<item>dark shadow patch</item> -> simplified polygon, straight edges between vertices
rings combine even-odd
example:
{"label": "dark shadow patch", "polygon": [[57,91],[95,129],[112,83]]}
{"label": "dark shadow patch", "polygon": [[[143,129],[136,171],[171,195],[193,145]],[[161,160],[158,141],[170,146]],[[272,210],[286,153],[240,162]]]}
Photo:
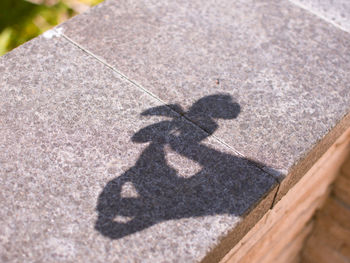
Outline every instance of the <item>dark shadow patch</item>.
{"label": "dark shadow patch", "polygon": [[[201,98],[185,113],[179,105],[169,105],[152,108],[142,113],[143,117],[153,115],[170,117],[174,119],[159,122],[142,129],[132,136],[132,141],[138,143],[149,143],[138,159],[135,165],[123,174],[109,182],[99,196],[97,207],[98,217],[95,227],[100,233],[112,239],[117,239],[144,229],[158,223],[167,220],[221,214],[228,214],[241,215],[246,212],[274,186],[274,180],[268,175],[262,172],[257,165],[249,160],[218,151],[201,143],[204,139],[213,134],[218,127],[215,119],[234,119],[239,115],[240,107],[229,95],[218,94]],[[166,145],[178,154],[199,164],[202,169],[193,176],[186,178],[178,176],[177,171],[168,165],[165,156],[165,149]],[[122,190],[129,185],[135,188],[137,195],[123,196]],[[203,131],[188,121],[176,114],[170,108],[192,120],[207,132]]]}

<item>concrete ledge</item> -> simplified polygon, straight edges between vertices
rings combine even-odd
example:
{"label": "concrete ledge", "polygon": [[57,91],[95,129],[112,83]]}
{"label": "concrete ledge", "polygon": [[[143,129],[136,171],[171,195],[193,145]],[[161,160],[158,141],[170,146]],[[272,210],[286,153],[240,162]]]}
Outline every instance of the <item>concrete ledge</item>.
{"label": "concrete ledge", "polygon": [[126,262],[217,262],[296,184],[349,125],[350,99],[349,85],[350,81],[350,35],[307,11],[287,1],[143,1],[108,1],[33,40],[0,58],[0,110],[0,181],[3,187],[0,198],[3,208],[0,212],[0,250],[3,261]]}

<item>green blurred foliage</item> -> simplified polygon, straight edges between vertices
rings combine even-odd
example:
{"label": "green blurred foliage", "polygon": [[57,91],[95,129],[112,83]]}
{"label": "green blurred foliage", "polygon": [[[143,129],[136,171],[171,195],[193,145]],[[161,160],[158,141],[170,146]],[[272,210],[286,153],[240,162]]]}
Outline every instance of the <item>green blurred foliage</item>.
{"label": "green blurred foliage", "polygon": [[16,47],[37,36],[56,25],[85,10],[89,7],[98,4],[104,0],[0,0],[0,56],[6,53]]}

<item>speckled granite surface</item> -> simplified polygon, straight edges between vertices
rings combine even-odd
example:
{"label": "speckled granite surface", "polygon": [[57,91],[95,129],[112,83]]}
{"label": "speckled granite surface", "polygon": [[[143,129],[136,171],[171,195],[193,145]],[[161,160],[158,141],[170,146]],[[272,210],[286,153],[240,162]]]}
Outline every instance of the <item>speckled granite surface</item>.
{"label": "speckled granite surface", "polygon": [[[180,103],[186,110],[199,98],[214,93],[228,93],[238,101],[242,108],[241,113],[237,119],[219,121],[219,127],[215,135],[246,157],[251,158],[286,175],[290,168],[323,136],[340,120],[349,109],[350,99],[349,85],[350,79],[350,45],[350,34],[342,31],[287,1],[274,0],[258,1],[189,1],[115,1],[111,0],[102,5],[62,26],[64,34],[111,65],[131,79],[163,100],[168,103]],[[187,117],[205,128],[206,124],[193,115]]]}
{"label": "speckled granite surface", "polygon": [[192,112],[200,111],[205,103],[213,103],[219,107],[226,105],[225,112],[212,108],[214,118],[203,112],[202,117],[214,125],[211,133],[206,133],[143,91],[121,78],[112,70],[78,48],[64,38],[47,35],[51,38],[40,37],[21,47],[0,59],[1,104],[0,125],[0,183],[2,187],[0,195],[0,243],[1,262],[189,262],[201,260],[215,247],[224,236],[235,228],[245,214],[264,198],[267,200],[259,213],[259,217],[271,206],[276,184],[275,179],[210,136],[215,132],[215,118],[234,119],[240,114],[240,107],[230,96],[216,95],[205,97],[192,107]]}
{"label": "speckled granite surface", "polygon": [[344,30],[350,33],[350,1],[346,0],[289,0],[296,4],[315,14],[320,16],[326,20],[338,26]]}
{"label": "speckled granite surface", "polygon": [[275,176],[283,180],[279,192],[283,194],[299,178],[290,173],[301,162],[315,162],[306,154],[323,142],[324,137],[350,111],[350,35],[288,1],[156,1],[110,0],[0,58],[0,182],[2,186],[0,193],[0,244],[1,262],[195,262],[220,258],[273,204],[277,189]]}

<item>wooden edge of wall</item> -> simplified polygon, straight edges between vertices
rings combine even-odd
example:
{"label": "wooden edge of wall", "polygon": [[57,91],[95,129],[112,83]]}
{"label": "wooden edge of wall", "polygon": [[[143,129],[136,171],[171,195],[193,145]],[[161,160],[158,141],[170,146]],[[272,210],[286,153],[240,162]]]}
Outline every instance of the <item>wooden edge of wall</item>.
{"label": "wooden edge of wall", "polygon": [[[257,262],[261,263],[266,262],[273,262],[273,258],[283,251],[284,245],[288,245],[292,239],[296,237],[312,216],[317,208],[321,206],[329,190],[329,186],[334,180],[341,165],[344,161],[350,151],[350,128],[348,128],[329,148],[299,181],[282,197],[278,203],[263,216],[260,220],[237,244],[233,243],[234,247],[222,258],[221,263],[247,262],[252,263]],[[348,114],[347,121],[350,119]],[[326,136],[335,136],[329,134]]]}
{"label": "wooden edge of wall", "polygon": [[264,215],[270,208],[277,193],[278,189],[277,182],[268,192],[266,196],[262,197],[260,201],[256,203],[255,207],[254,207],[243,216],[241,221],[231,232],[220,241],[220,244],[207,254],[201,261],[201,263],[208,263],[219,262],[232,248],[236,244],[241,240],[244,236]]}
{"label": "wooden edge of wall", "polygon": [[283,180],[280,185],[280,187],[274,202],[274,205],[304,176],[316,163],[330,148],[331,146],[335,144],[337,139],[341,137],[346,131],[350,126],[350,113],[348,113],[338,122],[333,129],[332,129],[318,142],[315,145],[306,155],[301,157],[299,161],[291,168],[287,176]]}

